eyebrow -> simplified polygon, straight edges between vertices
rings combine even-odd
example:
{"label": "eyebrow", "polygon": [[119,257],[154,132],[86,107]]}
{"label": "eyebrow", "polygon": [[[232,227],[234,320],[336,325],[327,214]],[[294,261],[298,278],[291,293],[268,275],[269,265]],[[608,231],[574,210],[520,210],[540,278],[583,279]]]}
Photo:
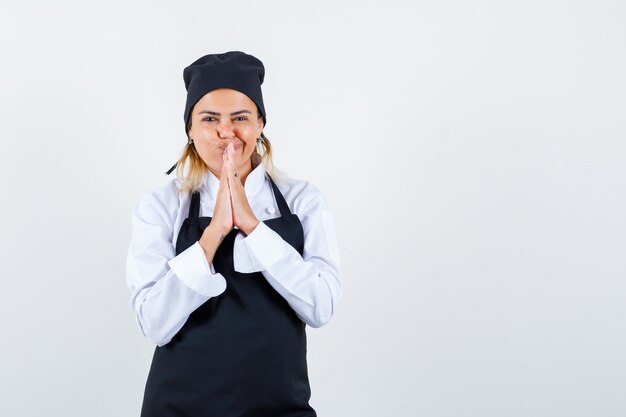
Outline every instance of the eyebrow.
{"label": "eyebrow", "polygon": [[[207,110],[203,110],[196,114],[208,114],[217,116],[221,116],[221,113],[211,111]],[[230,113],[231,116],[247,113],[249,114],[253,114],[249,111],[244,109],[245,110],[241,110],[234,112]]]}

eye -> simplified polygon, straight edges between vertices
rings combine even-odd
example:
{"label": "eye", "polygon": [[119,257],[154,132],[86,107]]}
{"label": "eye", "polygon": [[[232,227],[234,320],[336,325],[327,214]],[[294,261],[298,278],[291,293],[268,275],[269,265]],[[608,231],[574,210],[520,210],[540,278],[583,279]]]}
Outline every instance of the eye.
{"label": "eye", "polygon": [[[208,117],[205,117],[201,120],[204,121],[211,121],[216,120],[215,118],[211,116],[206,116]],[[212,119],[213,120],[208,120],[208,119]]]}
{"label": "eye", "polygon": [[244,121],[248,120],[247,117],[243,116],[239,116],[234,119],[240,121]]}

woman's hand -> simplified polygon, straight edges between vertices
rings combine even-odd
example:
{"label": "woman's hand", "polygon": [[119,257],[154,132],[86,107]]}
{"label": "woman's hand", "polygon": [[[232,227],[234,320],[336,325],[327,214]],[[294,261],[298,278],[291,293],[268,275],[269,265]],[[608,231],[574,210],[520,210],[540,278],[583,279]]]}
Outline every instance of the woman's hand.
{"label": "woman's hand", "polygon": [[[231,200],[230,189],[228,183],[228,179],[226,175],[224,175],[224,168],[222,168],[222,173],[220,176],[220,184],[217,193],[215,206],[213,215],[211,220],[210,225],[215,225],[218,229],[221,232],[225,235],[229,233],[233,228],[233,214],[231,204]],[[228,164],[227,160],[228,160],[226,152],[223,155],[222,167],[226,166]]]}
{"label": "woman's hand", "polygon": [[[230,193],[230,197],[232,204],[232,222],[242,231],[248,236],[259,223],[250,206],[246,195],[245,190],[240,178],[234,176],[234,149],[232,141],[227,147],[225,153],[227,160],[222,169],[221,178],[227,177],[228,181]],[[224,167],[226,168],[226,175],[224,175]]]}
{"label": "woman's hand", "polygon": [[[220,174],[220,184],[217,193],[215,206],[213,215],[209,224],[205,229],[199,240],[199,243],[203,250],[208,263],[212,262],[216,252],[221,243],[229,232],[233,229],[233,218],[231,202],[230,190],[227,176]],[[224,152],[223,159],[223,168],[227,162],[227,156]],[[224,172],[224,167],[221,171]]]}

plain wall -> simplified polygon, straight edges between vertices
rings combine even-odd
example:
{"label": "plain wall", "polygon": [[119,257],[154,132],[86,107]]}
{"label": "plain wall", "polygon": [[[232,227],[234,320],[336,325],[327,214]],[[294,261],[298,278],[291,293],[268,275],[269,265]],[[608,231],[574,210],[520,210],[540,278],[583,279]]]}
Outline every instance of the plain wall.
{"label": "plain wall", "polygon": [[265,133],[274,145],[276,165],[293,177],[308,180],[323,191],[335,216],[344,278],[344,294],[334,319],[321,329],[307,328],[311,402],[320,417],[347,416],[533,417],[626,415],[626,266],[623,258],[626,247],[626,100],[626,7],[624,1],[320,1],[316,2],[14,1],[0,1],[0,130],[3,173],[1,214],[2,252],[0,410],[1,416],[138,416],[154,345],[142,338],[133,317],[125,275],[125,258],[130,236],[130,214],[141,193],[160,186],[185,144],[183,68],[204,54],[240,49],[261,58],[267,70],[263,89],[268,118]]}

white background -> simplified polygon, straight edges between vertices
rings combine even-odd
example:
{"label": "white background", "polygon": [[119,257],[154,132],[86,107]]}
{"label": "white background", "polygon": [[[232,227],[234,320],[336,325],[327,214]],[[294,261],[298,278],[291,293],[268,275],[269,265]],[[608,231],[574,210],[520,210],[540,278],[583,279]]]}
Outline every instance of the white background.
{"label": "white background", "polygon": [[241,50],[261,58],[267,71],[263,88],[268,121],[265,133],[274,145],[276,165],[292,177],[309,180],[324,192],[335,215],[344,277],[344,296],[333,320],[321,329],[308,328],[311,402],[320,417],[349,416],[532,417],[626,415],[626,265],[626,166],[626,7],[624,1],[319,1],[315,2],[1,1],[0,6],[0,131],[3,172],[1,215],[2,248],[0,416],[138,416],[154,345],[142,338],[134,321],[125,280],[125,256],[130,237],[130,212],[141,193],[159,186],[185,144],[183,68],[204,54]]}

